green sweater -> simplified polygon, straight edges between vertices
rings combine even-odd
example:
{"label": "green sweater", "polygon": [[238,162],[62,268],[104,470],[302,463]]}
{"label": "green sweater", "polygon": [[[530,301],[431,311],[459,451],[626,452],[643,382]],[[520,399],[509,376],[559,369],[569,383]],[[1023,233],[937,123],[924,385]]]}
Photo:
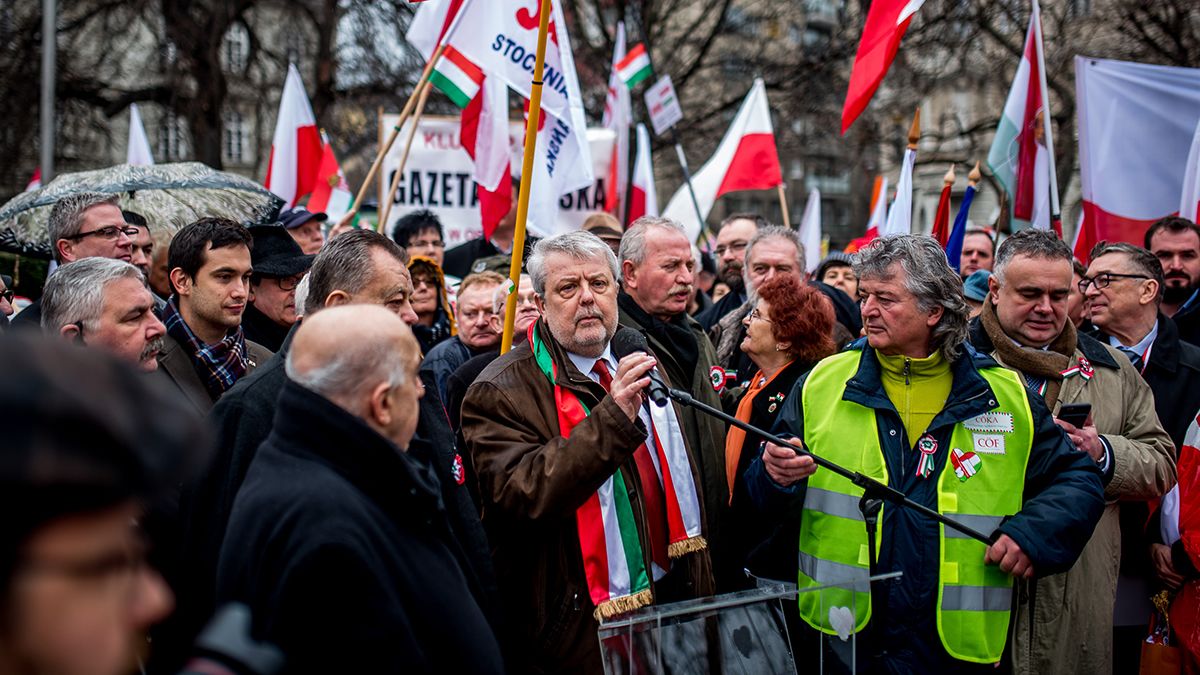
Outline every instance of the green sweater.
{"label": "green sweater", "polygon": [[949,362],[945,360],[940,351],[935,351],[932,355],[923,359],[916,359],[904,356],[888,356],[876,351],[881,367],[882,382],[886,394],[896,408],[907,435],[910,447],[915,447],[916,442],[926,431],[934,418],[944,407],[951,390],[953,379]]}

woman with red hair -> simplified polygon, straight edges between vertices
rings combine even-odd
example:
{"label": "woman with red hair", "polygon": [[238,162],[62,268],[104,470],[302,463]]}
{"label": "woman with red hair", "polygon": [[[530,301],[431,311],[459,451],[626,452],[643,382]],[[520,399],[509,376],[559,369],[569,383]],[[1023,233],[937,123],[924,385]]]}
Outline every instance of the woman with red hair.
{"label": "woman with red hair", "polygon": [[[791,276],[779,275],[764,283],[757,289],[758,303],[743,321],[748,332],[740,346],[758,369],[737,404],[736,418],[766,431],[771,429],[786,397],[791,395],[794,384],[820,360],[836,351],[833,336],[835,317],[832,305],[823,293]],[[735,527],[731,529],[738,541],[729,543],[748,554],[771,534],[774,528],[763,528],[747,493],[743,480],[744,473],[759,453],[762,439],[732,426],[727,435],[725,450],[726,472]]]}

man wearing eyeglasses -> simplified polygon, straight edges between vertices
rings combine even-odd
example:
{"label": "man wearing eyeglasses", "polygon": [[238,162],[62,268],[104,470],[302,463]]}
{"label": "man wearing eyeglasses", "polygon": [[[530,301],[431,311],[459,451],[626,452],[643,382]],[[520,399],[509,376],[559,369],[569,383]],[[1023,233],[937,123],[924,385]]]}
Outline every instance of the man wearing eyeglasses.
{"label": "man wearing eyeglasses", "polygon": [[769,224],[761,215],[750,213],[739,213],[730,216],[722,222],[718,231],[716,246],[713,252],[716,259],[718,281],[729,287],[729,292],[720,299],[710,308],[698,314],[696,318],[705,331],[709,331],[722,317],[746,303],[747,295],[743,274],[746,249],[759,230]]}
{"label": "man wearing eyeglasses", "polygon": [[[131,262],[133,257],[133,242],[138,233],[137,229],[124,220],[116,194],[78,193],[60,199],[51,210],[47,227],[55,261],[60,265],[90,257],[101,257]],[[13,326],[40,328],[41,308],[40,301],[35,301],[13,320]]]}
{"label": "man wearing eyeglasses", "polygon": [[1159,311],[1164,287],[1164,273],[1160,261],[1148,250],[1126,243],[1101,243],[1091,253],[1091,263],[1080,285],[1090,304],[1090,320],[1101,332],[1101,338],[1125,354],[1146,380],[1154,394],[1157,415],[1178,449],[1181,445],[1187,428],[1200,404],[1200,387],[1194,386],[1200,376],[1200,349],[1180,340],[1177,327]]}
{"label": "man wearing eyeglasses", "polygon": [[242,318],[242,326],[246,339],[264,346],[273,352],[279,351],[297,317],[295,309],[297,285],[312,265],[315,255],[305,254],[300,246],[284,228],[274,225],[250,227],[254,245],[251,252],[253,270],[248,304]]}

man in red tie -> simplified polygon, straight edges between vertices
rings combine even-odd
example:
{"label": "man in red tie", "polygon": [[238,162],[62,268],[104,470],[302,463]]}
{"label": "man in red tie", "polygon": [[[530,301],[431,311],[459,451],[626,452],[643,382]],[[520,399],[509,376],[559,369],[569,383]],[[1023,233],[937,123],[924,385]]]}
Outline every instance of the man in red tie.
{"label": "man in red tie", "polygon": [[463,434],[478,474],[485,526],[490,534],[509,632],[502,637],[509,669],[514,672],[603,672],[597,636],[598,621],[648,605],[711,594],[713,588],[701,489],[696,460],[681,433],[676,407],[648,405],[645,398],[655,357],[639,351],[618,358],[611,347],[618,329],[616,256],[602,240],[582,230],[539,241],[528,264],[542,318],[514,341],[514,349],[489,365],[468,391],[462,406]]}

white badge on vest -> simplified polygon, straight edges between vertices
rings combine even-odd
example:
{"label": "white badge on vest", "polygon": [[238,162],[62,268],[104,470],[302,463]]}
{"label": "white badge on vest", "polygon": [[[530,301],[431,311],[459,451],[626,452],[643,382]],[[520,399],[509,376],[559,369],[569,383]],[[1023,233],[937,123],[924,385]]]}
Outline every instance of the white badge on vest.
{"label": "white badge on vest", "polygon": [[979,432],[989,432],[1012,433],[1014,429],[1013,414],[1004,412],[988,412],[969,419],[962,422],[963,426],[972,431]]}
{"label": "white badge on vest", "polygon": [[1006,454],[1006,440],[1005,436],[998,434],[973,434],[973,449],[975,453],[982,454],[1002,455]]}

